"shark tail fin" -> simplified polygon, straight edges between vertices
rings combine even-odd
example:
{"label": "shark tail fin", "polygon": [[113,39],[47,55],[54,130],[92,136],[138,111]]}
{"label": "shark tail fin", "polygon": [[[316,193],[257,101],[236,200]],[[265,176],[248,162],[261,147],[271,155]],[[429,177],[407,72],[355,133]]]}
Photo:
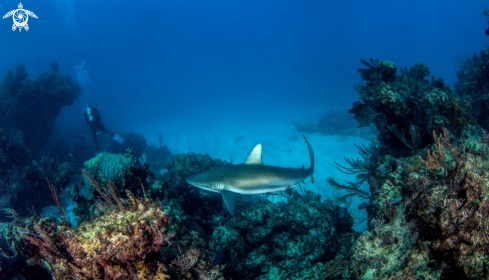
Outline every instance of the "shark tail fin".
{"label": "shark tail fin", "polygon": [[315,159],[313,149],[307,138],[306,138],[304,134],[303,136],[308,147],[310,158],[310,168],[312,172],[311,173],[311,180],[313,184],[314,182],[313,174],[314,169],[314,165]]}
{"label": "shark tail fin", "polygon": [[221,191],[221,194],[225,204],[228,210],[233,217],[235,217],[236,211],[236,198],[238,194],[233,192],[224,190],[225,191]]}

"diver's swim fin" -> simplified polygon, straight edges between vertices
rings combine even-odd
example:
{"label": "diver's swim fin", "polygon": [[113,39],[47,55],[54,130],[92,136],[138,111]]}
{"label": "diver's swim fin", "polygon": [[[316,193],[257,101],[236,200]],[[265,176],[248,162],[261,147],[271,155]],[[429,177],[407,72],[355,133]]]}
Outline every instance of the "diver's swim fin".
{"label": "diver's swim fin", "polygon": [[120,136],[118,134],[114,134],[114,135],[113,139],[121,144],[124,142],[124,139]]}

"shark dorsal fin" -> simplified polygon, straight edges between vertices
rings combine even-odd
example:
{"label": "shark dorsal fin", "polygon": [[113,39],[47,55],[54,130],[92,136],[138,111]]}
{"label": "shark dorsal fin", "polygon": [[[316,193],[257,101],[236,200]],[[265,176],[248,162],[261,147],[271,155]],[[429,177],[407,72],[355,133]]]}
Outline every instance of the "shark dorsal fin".
{"label": "shark dorsal fin", "polygon": [[247,158],[244,162],[244,164],[256,164],[263,165],[262,158],[262,144],[260,143],[256,145],[250,153]]}

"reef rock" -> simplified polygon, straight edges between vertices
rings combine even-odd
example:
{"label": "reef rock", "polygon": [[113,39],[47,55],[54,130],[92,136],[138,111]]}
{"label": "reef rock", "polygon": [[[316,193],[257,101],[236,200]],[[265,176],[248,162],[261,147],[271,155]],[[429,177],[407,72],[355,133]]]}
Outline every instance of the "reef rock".
{"label": "reef rock", "polygon": [[332,259],[338,254],[346,254],[350,246],[349,241],[343,239],[346,233],[352,233],[353,219],[346,209],[335,206],[329,201],[322,203],[319,195],[309,192],[302,196],[295,192],[293,197],[286,203],[272,203],[267,200],[263,199],[240,213],[236,219],[231,220],[222,226],[216,228],[212,237],[222,246],[236,255],[240,266],[235,272],[243,277],[256,279],[288,279],[303,269],[309,268],[318,262],[323,262]]}

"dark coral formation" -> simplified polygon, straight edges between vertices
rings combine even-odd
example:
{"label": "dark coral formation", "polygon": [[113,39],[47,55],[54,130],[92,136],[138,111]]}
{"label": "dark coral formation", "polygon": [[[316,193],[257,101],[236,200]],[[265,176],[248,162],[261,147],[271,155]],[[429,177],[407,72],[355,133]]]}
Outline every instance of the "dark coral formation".
{"label": "dark coral formation", "polygon": [[347,111],[352,114],[354,114],[354,118],[357,122],[358,124],[357,128],[367,127],[373,122],[374,118],[378,115],[374,106],[368,104],[364,104],[358,101],[353,103],[353,108]]}
{"label": "dark coral formation", "polygon": [[3,248],[2,253],[11,260],[20,254],[31,265],[37,264],[46,268],[52,275],[54,279],[73,279],[73,274],[78,279],[149,279],[153,280],[164,279],[222,279],[220,271],[223,267],[212,264],[213,255],[206,251],[205,243],[193,233],[172,227],[167,213],[163,211],[163,206],[148,199],[135,197],[129,191],[127,200],[120,199],[113,189],[107,191],[90,176],[95,187],[101,190],[101,196],[96,204],[101,215],[88,222],[83,222],[79,227],[73,228],[54,219],[35,216],[23,219],[12,210],[8,210],[14,221],[8,224],[0,224],[3,234],[3,238],[9,242],[8,251]]}
{"label": "dark coral formation", "polygon": [[[189,263],[175,262],[175,267],[160,262],[160,258],[158,253],[164,244],[170,244],[173,234],[167,234],[168,219],[165,212],[161,211],[157,204],[139,201],[137,206],[130,207],[121,213],[119,209],[108,212],[103,216],[89,223],[84,223],[78,228],[67,228],[48,218],[43,218],[31,225],[22,225],[10,227],[6,233],[14,242],[15,249],[27,259],[30,264],[39,264],[45,266],[52,274],[55,279],[71,279],[72,275],[77,275],[77,279],[162,279],[177,275],[195,265],[198,269],[197,259],[184,260]],[[180,251],[180,258],[191,258],[186,255]],[[23,232],[14,237],[11,235],[18,231]]]}
{"label": "dark coral formation", "polygon": [[488,248],[487,218],[489,208],[487,199],[488,185],[486,156],[489,137],[483,133],[479,140],[475,137],[463,138],[455,141],[447,130],[443,130],[443,134],[432,133],[435,143],[417,157],[418,164],[399,166],[384,176],[380,184],[371,186],[372,194],[369,208],[369,230],[360,237],[354,247],[350,265],[358,278],[387,278],[394,275],[402,275],[407,268],[412,279],[484,279],[488,278],[487,265],[489,261]]}
{"label": "dark coral formation", "polygon": [[145,260],[148,255],[158,252],[169,237],[166,233],[166,227],[169,222],[165,212],[162,212],[156,204],[139,202],[136,206],[129,207],[122,213],[118,210],[110,211],[103,216],[89,223],[83,223],[79,228],[67,228],[48,218],[44,218],[22,229],[27,232],[18,237],[18,244],[17,248],[24,257],[32,264],[46,265],[56,279],[65,279],[76,274],[81,279],[120,279],[122,275],[130,276],[140,274],[141,270],[137,265]]}
{"label": "dark coral formation", "polygon": [[367,81],[377,81],[392,82],[395,78],[397,70],[397,66],[393,62],[389,61],[380,61],[379,59],[375,59],[370,58],[369,61],[364,61],[366,60],[361,59],[361,63],[365,65],[367,68],[358,69],[358,71],[361,75],[361,78]]}
{"label": "dark coral formation", "polygon": [[[393,150],[383,150],[383,160],[371,163],[379,166],[382,175],[367,171],[371,194],[368,208],[368,231],[362,234],[353,247],[349,265],[350,271],[356,279],[488,279],[489,237],[487,218],[489,214],[487,160],[489,136],[483,129],[487,128],[485,97],[489,82],[485,75],[488,52],[485,50],[463,64],[454,92],[440,79],[423,80],[430,73],[426,64],[416,64],[408,71],[402,70],[391,83],[375,77],[376,66],[368,68],[372,75],[361,75],[368,78],[366,85],[357,86],[364,102],[373,106],[385,116],[373,120],[380,132],[379,139],[385,145],[389,145]],[[357,161],[350,161],[351,170],[361,170],[354,167],[365,166]]]}
{"label": "dark coral formation", "polygon": [[[106,186],[110,178],[119,193],[124,194],[124,190],[129,190],[139,195],[143,195],[143,187],[147,197],[168,202],[169,214],[174,220],[184,221],[187,227],[205,236],[210,235],[216,222],[209,218],[216,214],[224,216],[227,212],[222,205],[222,199],[219,194],[202,191],[189,185],[185,180],[190,175],[227,164],[225,161],[211,159],[208,155],[196,154],[179,154],[174,156],[167,165],[167,168],[163,175],[153,171],[134,157],[129,149],[124,155],[120,154],[102,153],[92,159],[85,162],[84,169],[101,184]],[[93,204],[97,192],[88,179],[83,177],[82,183],[71,187],[71,197],[78,203],[75,212],[82,220],[89,220],[91,216],[95,215],[96,209]]]}
{"label": "dark coral formation", "polygon": [[35,152],[44,146],[50,135],[52,130],[52,125],[55,119],[59,114],[62,108],[73,104],[74,100],[81,94],[81,89],[78,83],[74,81],[68,76],[64,76],[58,72],[57,64],[55,63],[52,70],[41,73],[34,81],[27,78],[28,75],[23,65],[17,65],[14,71],[8,70],[4,76],[3,82],[1,86],[0,97],[0,126],[7,130],[16,129],[21,131],[23,140],[26,146]]}
{"label": "dark coral formation", "polygon": [[488,103],[489,99],[489,83],[488,79],[489,73],[489,49],[486,48],[478,53],[474,53],[471,59],[464,60],[462,67],[457,73],[458,80],[455,85],[455,89],[458,94],[472,104],[473,110],[473,117],[478,121],[476,122],[485,129],[489,129],[489,120],[488,115],[489,111],[489,107]]}
{"label": "dark coral formation", "polygon": [[[164,174],[160,184],[153,185],[151,189],[151,195],[154,196],[169,199],[173,201],[178,201],[182,208],[188,213],[194,216],[198,211],[200,217],[205,217],[218,209],[223,209],[220,196],[215,193],[206,192],[191,186],[186,182],[186,178],[193,174],[205,171],[214,168],[224,166],[228,162],[218,159],[213,159],[208,155],[190,153],[175,155],[167,166],[167,170]],[[201,199],[204,198],[211,198],[212,201]]]}
{"label": "dark coral formation", "polygon": [[[473,279],[485,279],[489,276],[487,264],[489,260],[489,231],[487,218],[489,214],[489,201],[487,197],[489,190],[486,153],[488,152],[486,144],[487,136],[477,142],[453,143],[448,139],[444,138],[437,141],[437,147],[432,147],[440,152],[434,154],[432,163],[425,163],[426,166],[416,172],[410,172],[404,191],[416,200],[408,209],[410,214],[421,222],[421,236],[431,250],[432,258],[440,262],[443,275],[455,275],[460,279],[466,277]],[[439,164],[433,163],[437,159]]]}
{"label": "dark coral formation", "polygon": [[[9,207],[24,215],[29,214],[27,205],[39,209],[53,203],[47,184],[47,178],[51,182],[56,185],[58,189],[64,189],[70,182],[74,175],[74,171],[75,167],[73,159],[69,157],[65,162],[45,155],[42,156],[39,161],[33,159],[33,155],[27,147],[23,145],[22,141],[16,138],[15,133],[8,133],[4,130],[0,129],[0,193],[0,208]],[[5,216],[0,216],[0,221],[5,221]],[[34,189],[38,191],[31,191]]]}
{"label": "dark coral formation", "polygon": [[430,257],[429,248],[423,244],[419,227],[416,221],[405,215],[405,208],[407,203],[413,203],[408,197],[404,197],[404,191],[403,187],[408,174],[401,165],[389,165],[387,169],[392,170],[382,177],[377,177],[378,184],[370,184],[371,196],[367,210],[369,214],[368,221],[368,230],[361,235],[352,248],[349,266],[354,279],[387,279],[391,277],[404,275],[416,279],[439,279],[441,272]]}
{"label": "dark coral formation", "polygon": [[[154,180],[154,173],[149,170],[148,166],[140,163],[134,156],[131,149],[128,149],[125,154],[121,154],[101,153],[94,158],[85,162],[84,166],[84,170],[98,182],[103,185],[108,185],[110,180],[118,192],[124,194],[125,189],[131,191],[139,195],[144,196],[141,186],[146,187]],[[89,220],[90,216],[94,215],[96,209],[93,205],[96,195],[96,190],[86,176],[79,178],[82,179],[80,184],[72,185],[70,193],[71,197],[78,204],[74,211],[82,221]]]}
{"label": "dark coral formation", "polygon": [[[221,268],[224,276],[235,279],[288,276],[293,277],[333,274],[332,275],[348,274],[344,263],[349,249],[356,238],[351,229],[353,220],[347,210],[334,205],[331,201],[321,202],[320,196],[308,191],[303,196],[296,192],[286,203],[272,203],[260,197],[240,197],[238,207],[239,217],[234,220],[224,208],[220,195],[189,186],[184,179],[192,174],[228,164],[224,161],[211,159],[208,155],[196,154],[181,154],[175,156],[162,176],[150,177],[143,180],[144,192],[139,184],[131,183],[138,187],[125,184],[122,189],[134,191],[151,198],[163,201],[165,211],[171,221],[170,227],[175,235],[170,241],[172,245],[166,246],[160,251],[167,264],[171,262],[169,272],[164,272],[170,275],[171,267],[183,266],[186,270],[183,274],[191,278],[199,275],[200,279],[212,279],[218,276]],[[119,164],[125,156],[105,153],[86,163],[87,174],[94,179],[101,188],[114,189],[120,196],[122,200],[130,201],[130,197],[126,198],[115,182],[127,182],[135,175],[123,170],[133,170],[138,163],[129,157],[127,163]],[[97,206],[91,206],[92,203],[99,204],[98,200],[79,200],[79,211],[91,212],[85,219],[102,219],[106,213]],[[203,259],[199,264],[186,269],[183,258],[196,250]],[[87,176],[88,184],[92,184],[92,192],[95,197],[100,193]],[[110,200],[111,191],[102,196]],[[113,163],[103,162],[111,158]],[[108,176],[115,176],[113,180],[108,180]],[[121,174],[126,174],[126,179],[121,178]]]}
{"label": "dark coral formation", "polygon": [[338,255],[347,255],[353,239],[352,233],[353,219],[346,209],[335,206],[331,201],[321,202],[321,196],[308,191],[303,196],[297,192],[285,203],[272,203],[265,199],[254,198],[258,201],[242,210],[238,217],[229,221],[215,229],[212,238],[229,253],[224,260],[227,264],[234,260],[235,265],[226,269],[234,279],[240,278],[255,279],[301,279],[308,275],[307,269],[318,263],[329,261]]}
{"label": "dark coral formation", "polygon": [[167,166],[167,170],[163,175],[161,179],[153,183],[148,193],[153,197],[157,197],[175,205],[171,214],[174,219],[182,221],[186,227],[197,232],[203,236],[210,236],[215,226],[219,225],[222,220],[226,217],[230,217],[228,211],[223,207],[222,198],[218,193],[207,192],[189,185],[185,179],[193,174],[228,164],[227,162],[219,159],[213,159],[208,155],[189,153],[175,155]]}
{"label": "dark coral formation", "polygon": [[372,119],[380,133],[377,139],[393,148],[395,156],[405,156],[414,152],[419,148],[423,148],[432,142],[431,133],[434,129],[439,131],[443,128],[447,128],[459,137],[468,125],[472,123],[472,104],[466,101],[458,95],[454,94],[453,89],[440,78],[424,79],[431,72],[425,63],[417,63],[409,69],[403,68],[396,72],[392,70],[389,75],[385,74],[385,68],[380,65],[390,65],[394,63],[376,60],[368,64],[369,68],[359,70],[367,84],[355,86],[365,104],[376,109],[371,111],[380,115]]}
{"label": "dark coral formation", "polygon": [[[8,70],[5,74],[0,90],[0,208],[10,207],[23,214],[28,214],[27,208],[32,207],[39,209],[52,203],[46,180],[46,177],[59,188],[65,188],[73,176],[74,160],[67,154],[60,158],[43,155],[43,149],[50,135],[54,121],[63,107],[71,105],[81,93],[79,85],[70,78],[59,73],[59,66],[55,62],[51,64],[52,69],[42,73],[34,80],[30,80],[24,66],[19,64],[14,70]],[[5,216],[0,216],[0,220],[5,221]]]}

